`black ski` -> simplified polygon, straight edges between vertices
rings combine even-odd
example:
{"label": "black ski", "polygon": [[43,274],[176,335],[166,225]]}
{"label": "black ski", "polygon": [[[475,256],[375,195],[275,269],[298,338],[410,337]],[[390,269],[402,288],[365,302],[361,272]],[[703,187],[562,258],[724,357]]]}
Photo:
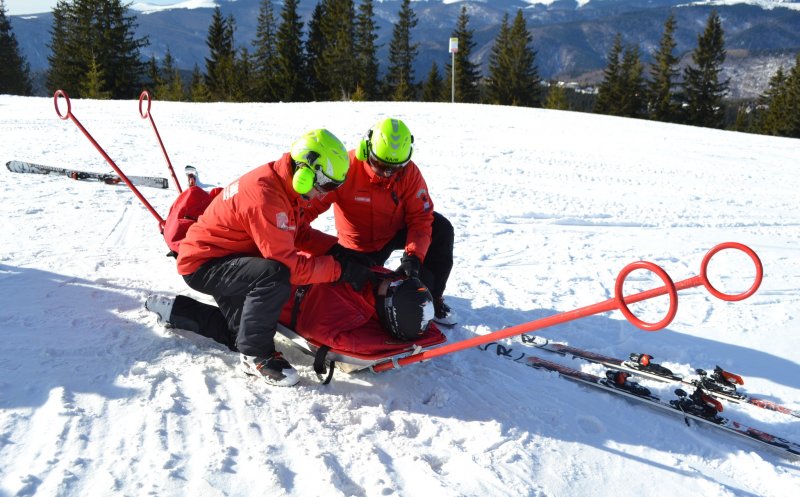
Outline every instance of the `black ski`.
{"label": "black ski", "polygon": [[637,383],[629,381],[630,373],[612,369],[606,372],[606,378],[578,370],[517,351],[494,342],[478,347],[482,350],[489,351],[494,350],[496,354],[533,368],[556,372],[563,378],[599,389],[647,404],[683,417],[688,426],[692,420],[713,426],[729,433],[746,438],[793,456],[800,456],[800,444],[742,424],[719,415],[722,408],[720,403],[701,389],[697,387],[691,395],[681,389],[676,390],[677,399],[665,401]]}
{"label": "black ski", "polygon": [[522,334],[523,343],[530,344],[538,348],[564,356],[571,356],[620,370],[626,371],[641,377],[663,382],[676,383],[691,387],[703,389],[707,394],[715,398],[735,403],[742,403],[800,418],[800,411],[791,409],[768,400],[753,397],[737,391],[737,386],[744,383],[741,376],[728,372],[717,366],[712,374],[699,368],[694,371],[699,375],[695,378],[687,378],[674,374],[671,370],[652,361],[653,357],[647,354],[637,353],[632,353],[628,360],[611,357],[567,345],[563,343],[554,342],[542,337]]}
{"label": "black ski", "polygon": [[[120,184],[124,184],[123,180],[117,175],[112,173],[100,173],[76,170],[72,169],[55,167],[20,161],[8,161],[5,166],[12,172],[23,173],[48,174],[62,175],[77,180],[82,180],[97,181],[113,185]],[[166,178],[145,176],[127,176],[132,183],[137,186],[145,186],[164,189],[168,188],[168,181]]]}

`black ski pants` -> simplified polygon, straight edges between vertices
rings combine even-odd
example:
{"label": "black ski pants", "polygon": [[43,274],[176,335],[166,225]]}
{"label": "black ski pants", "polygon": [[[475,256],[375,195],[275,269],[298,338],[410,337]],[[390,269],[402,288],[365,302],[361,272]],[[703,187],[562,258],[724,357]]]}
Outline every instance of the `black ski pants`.
{"label": "black ski pants", "polygon": [[194,290],[212,296],[217,303],[219,313],[214,312],[214,307],[189,299],[176,299],[171,318],[174,326],[198,332],[246,355],[267,357],[275,351],[274,338],[281,310],[291,295],[290,270],[283,264],[275,260],[245,256],[230,256],[209,261],[192,273],[183,277],[187,285]]}
{"label": "black ski pants", "polygon": [[[453,264],[454,238],[454,230],[452,224],[441,214],[434,212],[431,243],[423,262],[421,278],[431,292],[434,299],[438,299],[443,296]],[[407,229],[401,229],[394,238],[381,249],[375,252],[365,253],[378,265],[383,266],[394,250],[404,250],[407,236]]]}

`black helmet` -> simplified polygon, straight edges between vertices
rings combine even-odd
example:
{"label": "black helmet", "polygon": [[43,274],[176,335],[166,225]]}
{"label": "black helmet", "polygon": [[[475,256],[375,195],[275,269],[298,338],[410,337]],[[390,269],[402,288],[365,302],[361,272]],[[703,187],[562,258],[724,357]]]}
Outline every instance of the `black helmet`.
{"label": "black helmet", "polygon": [[380,320],[383,325],[394,337],[403,341],[411,341],[419,338],[427,329],[434,316],[433,298],[426,286],[417,278],[392,281],[386,280],[379,286],[376,308]]}

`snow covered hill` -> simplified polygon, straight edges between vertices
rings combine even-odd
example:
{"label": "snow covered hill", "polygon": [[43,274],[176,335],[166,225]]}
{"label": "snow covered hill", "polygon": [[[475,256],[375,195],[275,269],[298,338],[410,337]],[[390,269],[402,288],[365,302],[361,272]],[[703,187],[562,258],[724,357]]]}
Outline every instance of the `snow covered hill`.
{"label": "snow covered hill", "polygon": [[[687,426],[681,418],[586,388],[473,348],[386,373],[337,374],[328,387],[317,384],[309,359],[292,349],[288,354],[304,378],[297,388],[272,388],[243,379],[235,372],[236,355],[188,332],[163,330],[142,306],[148,292],[193,294],[177,276],[154,219],[126,187],[12,173],[0,167],[0,340],[0,496],[200,495],[205,496],[615,496],[668,495],[789,496],[800,490],[800,462],[708,427]],[[278,157],[298,135],[311,128],[328,127],[351,148],[373,122],[390,114],[404,119],[415,135],[415,158],[427,179],[436,207],[456,226],[456,263],[446,295],[461,321],[447,336],[453,342],[610,299],[618,272],[631,261],[652,260],[678,281],[697,275],[705,252],[720,242],[737,241],[751,246],[764,261],[764,282],[755,296],[735,304],[717,300],[701,287],[680,291],[677,318],[663,331],[648,333],[634,328],[616,311],[545,329],[538,334],[618,357],[646,351],[679,373],[717,365],[745,376],[745,392],[800,409],[800,210],[798,206],[800,147],[792,140],[586,114],[493,106],[407,103],[193,104],[154,101],[151,111],[174,165],[197,165],[204,183],[224,185],[251,168]],[[110,169],[73,123],[57,119],[52,99],[0,96],[0,163],[14,159],[100,171]],[[75,100],[71,111],[127,174],[169,176],[149,123],[139,117],[136,101]],[[723,414],[777,435],[800,442],[800,419],[755,408],[727,405]],[[709,265],[712,282],[728,292],[742,291],[752,283],[754,267],[745,256],[725,250]],[[639,316],[655,322],[667,311],[665,296],[631,306]],[[659,286],[657,277],[637,270],[625,285],[626,294]],[[176,191],[141,189],[156,210],[165,215]],[[599,374],[602,368],[562,357],[559,362]],[[553,360],[511,338],[503,345]],[[316,227],[332,231],[332,219],[323,217]],[[667,396],[671,390],[646,381],[651,389]]]}

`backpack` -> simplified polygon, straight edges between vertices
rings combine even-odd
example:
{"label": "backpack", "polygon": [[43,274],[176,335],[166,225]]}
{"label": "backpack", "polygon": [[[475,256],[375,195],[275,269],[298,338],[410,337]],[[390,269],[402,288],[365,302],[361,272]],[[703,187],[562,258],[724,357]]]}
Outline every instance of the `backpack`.
{"label": "backpack", "polygon": [[208,192],[197,186],[191,186],[180,194],[170,208],[167,218],[165,219],[162,233],[170,251],[167,255],[177,258],[180,243],[185,237],[190,226],[195,223],[211,202],[222,190],[222,188],[214,188]]}

